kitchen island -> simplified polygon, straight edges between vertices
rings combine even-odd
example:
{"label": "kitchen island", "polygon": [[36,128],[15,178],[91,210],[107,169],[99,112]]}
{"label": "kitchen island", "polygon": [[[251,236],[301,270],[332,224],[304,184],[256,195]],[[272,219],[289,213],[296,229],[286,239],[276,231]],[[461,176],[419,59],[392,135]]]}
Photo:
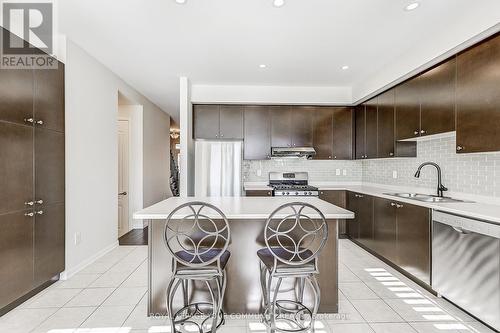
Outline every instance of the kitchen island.
{"label": "kitchen island", "polygon": [[[326,218],[329,230],[328,240],[318,260],[320,275],[321,297],[320,313],[338,313],[338,236],[337,219],[352,219],[354,214],[346,210],[314,197],[297,198],[285,197],[215,197],[208,198],[190,197],[185,198],[173,197],[135,213],[134,218],[149,221],[148,250],[148,315],[162,315],[166,314],[165,293],[171,272],[172,258],[165,245],[163,237],[166,219],[175,208],[182,204],[199,201],[209,203],[221,209],[228,219],[231,232],[231,240],[228,249],[231,255],[227,268],[227,287],[224,303],[224,310],[230,314],[258,314],[261,310],[261,294],[259,278],[259,260],[256,254],[257,250],[266,247],[263,236],[266,219],[275,209],[284,204],[294,202],[304,202],[316,206]],[[208,292],[199,286],[192,285],[191,300],[209,300]],[[286,287],[282,287],[284,298],[294,296],[296,281],[287,281]],[[311,302],[311,291],[305,289],[304,304]],[[174,303],[178,305],[182,304],[182,292],[179,292]],[[318,218],[317,214],[307,214],[312,218]],[[184,218],[184,214],[172,218]]]}

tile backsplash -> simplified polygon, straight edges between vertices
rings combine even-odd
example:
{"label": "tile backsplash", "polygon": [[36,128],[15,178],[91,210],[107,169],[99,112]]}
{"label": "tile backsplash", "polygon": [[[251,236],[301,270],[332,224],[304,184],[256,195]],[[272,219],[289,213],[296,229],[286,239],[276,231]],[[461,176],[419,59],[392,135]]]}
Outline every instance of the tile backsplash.
{"label": "tile backsplash", "polygon": [[[268,180],[268,172],[273,171],[308,171],[310,181],[315,182],[327,181],[332,182],[364,182],[400,186],[423,187],[431,189],[436,188],[436,172],[435,168],[427,166],[423,168],[419,179],[414,178],[414,174],[420,164],[427,161],[435,162],[441,166],[443,174],[443,183],[450,191],[478,195],[500,197],[500,153],[470,154],[456,154],[455,149],[456,145],[454,136],[417,142],[417,158],[401,158],[358,161],[315,161],[288,159],[257,161],[243,161],[242,174],[245,182],[264,182]],[[346,175],[342,175],[345,169]]]}

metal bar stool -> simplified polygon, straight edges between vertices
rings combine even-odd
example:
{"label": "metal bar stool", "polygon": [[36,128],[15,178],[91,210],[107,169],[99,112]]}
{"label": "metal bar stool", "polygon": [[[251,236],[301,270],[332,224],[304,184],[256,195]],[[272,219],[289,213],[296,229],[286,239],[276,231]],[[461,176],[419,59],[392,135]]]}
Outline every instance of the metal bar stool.
{"label": "metal bar stool", "polygon": [[[165,244],[172,256],[172,274],[166,292],[166,303],[167,313],[171,321],[173,333],[180,332],[189,326],[188,330],[192,332],[194,326],[199,333],[214,332],[224,323],[224,316],[222,308],[226,284],[225,268],[228,262],[231,253],[227,250],[230,239],[230,232],[228,220],[222,211],[213,205],[202,202],[191,202],[179,206],[169,214],[164,231],[164,238]],[[201,302],[189,304],[189,281],[200,281],[205,283],[211,296],[211,302]],[[173,301],[177,288],[182,285],[184,307],[175,313],[173,309]]]}
{"label": "metal bar stool", "polygon": [[[325,245],[328,237],[328,227],[324,216],[315,206],[305,203],[295,202],[280,206],[267,219],[264,232],[266,248],[261,249],[256,253],[260,259],[260,278],[264,304],[263,322],[273,331],[295,332],[314,331],[314,323],[320,304],[320,288],[316,277],[319,273],[317,259]],[[298,292],[295,300],[278,300],[278,294],[285,278],[292,278],[298,281]],[[306,280],[312,289],[314,297],[314,305],[312,310],[303,304],[304,287]],[[273,292],[272,287],[273,280],[276,284]]]}

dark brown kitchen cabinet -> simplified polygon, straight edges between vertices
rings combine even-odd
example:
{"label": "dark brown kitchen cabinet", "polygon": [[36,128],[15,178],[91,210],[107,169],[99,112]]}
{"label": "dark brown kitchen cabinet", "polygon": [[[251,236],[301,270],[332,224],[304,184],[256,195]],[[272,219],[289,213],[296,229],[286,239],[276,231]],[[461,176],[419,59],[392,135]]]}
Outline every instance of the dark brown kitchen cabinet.
{"label": "dark brown kitchen cabinet", "polygon": [[351,211],[355,214],[354,218],[346,221],[347,226],[347,234],[350,239],[357,240],[359,239],[359,217],[360,203],[358,199],[359,194],[352,192],[347,192],[347,209]]}
{"label": "dark brown kitchen cabinet", "polygon": [[365,158],[377,158],[377,140],[378,135],[377,122],[377,97],[365,103],[367,108],[365,109],[366,115],[365,124],[366,128],[365,130],[366,134],[365,141]]}
{"label": "dark brown kitchen cabinet", "polygon": [[61,132],[64,132],[64,109],[65,105],[64,86],[64,64],[58,62],[58,69],[44,69],[34,70],[34,118],[36,123],[41,127]]}
{"label": "dark brown kitchen cabinet", "polygon": [[2,69],[0,73],[0,120],[22,124],[30,125],[33,118],[33,71],[26,69]]}
{"label": "dark brown kitchen cabinet", "polygon": [[321,107],[316,109],[313,115],[314,124],[313,125],[313,147],[315,148],[316,152],[314,159],[324,160],[333,159],[333,132],[334,134],[333,125],[333,109],[328,107]]}
{"label": "dark brown kitchen cabinet", "polygon": [[195,105],[193,111],[194,139],[218,139],[220,132],[220,105]]}
{"label": "dark brown kitchen cabinet", "polygon": [[422,136],[455,131],[455,96],[456,74],[456,58],[454,57],[447,61],[431,69],[420,75],[419,79],[420,83],[419,87],[420,91],[421,117],[420,135]]}
{"label": "dark brown kitchen cabinet", "polygon": [[397,225],[396,204],[393,200],[388,200],[376,197],[374,200],[374,242],[371,249],[381,256],[394,263],[398,263],[397,242]]}
{"label": "dark brown kitchen cabinet", "polygon": [[21,296],[32,290],[33,286],[33,269],[34,265],[33,248],[33,236],[34,218],[26,215],[31,213],[31,211],[18,211],[0,215],[0,286],[0,313],[2,313],[1,309],[13,302]]}
{"label": "dark brown kitchen cabinet", "polygon": [[270,158],[271,150],[271,121],[269,107],[265,106],[246,106],[244,113],[244,160],[262,160]]}
{"label": "dark brown kitchen cabinet", "polygon": [[418,76],[405,82],[395,88],[396,135],[396,140],[399,140],[415,138],[420,136],[420,81]]}
{"label": "dark brown kitchen cabinet", "polygon": [[370,246],[373,241],[373,197],[353,192],[349,192],[347,203],[348,207],[347,209],[355,213],[355,219],[347,221],[347,232],[349,237],[358,241],[366,246]]}
{"label": "dark brown kitchen cabinet", "polygon": [[430,241],[431,224],[430,219],[430,210],[426,208],[418,206],[402,203],[397,203],[397,249],[398,257],[397,262],[398,266],[425,283],[430,285],[430,279],[431,255],[430,250],[431,246]]}
{"label": "dark brown kitchen cabinet", "polygon": [[500,34],[496,34],[491,38],[476,46],[459,54],[457,58],[457,90],[456,102],[457,118],[456,131],[457,153],[464,153],[500,151],[500,136],[498,132],[500,125],[500,95],[499,91],[500,81]]}
{"label": "dark brown kitchen cabinet", "polygon": [[383,158],[394,157],[395,153],[395,141],[394,132],[395,128],[394,123],[395,116],[394,103],[395,93],[394,89],[392,89],[378,96],[378,135],[377,146],[378,144],[377,154],[378,158]]}
{"label": "dark brown kitchen cabinet", "polygon": [[355,107],[355,159],[365,159],[365,140],[366,136],[365,127],[365,105],[363,104]]}
{"label": "dark brown kitchen cabinet", "polygon": [[291,147],[292,143],[292,110],[290,106],[270,106],[271,122],[271,147]]}
{"label": "dark brown kitchen cabinet", "polygon": [[244,107],[240,106],[220,105],[195,105],[193,110],[194,116],[193,124],[194,128],[194,139],[243,139],[243,113]]}
{"label": "dark brown kitchen cabinet", "polygon": [[305,106],[296,106],[292,108],[292,134],[291,141],[292,147],[311,147],[313,143],[313,123],[314,113],[316,109],[315,107]]}
{"label": "dark brown kitchen cabinet", "polygon": [[[347,204],[346,191],[332,190],[321,190],[319,193],[319,198],[330,203],[342,208],[347,208]],[[346,221],[342,219],[338,221],[338,231],[339,235],[345,237],[347,232],[346,227]]]}
{"label": "dark brown kitchen cabinet", "polygon": [[34,156],[33,149],[33,127],[19,125],[0,121],[0,182],[1,186],[0,195],[0,214],[4,214],[8,212],[17,211],[28,208],[25,203],[33,201],[33,160]]}
{"label": "dark brown kitchen cabinet", "polygon": [[64,270],[65,264],[65,256],[64,252],[65,242],[65,221],[64,217],[65,213],[64,203],[40,206],[35,210],[34,251],[34,283],[36,287],[49,280]]}
{"label": "dark brown kitchen cabinet", "polygon": [[344,160],[349,160],[353,159],[353,145],[354,141],[353,132],[353,125],[354,113],[353,108],[345,107],[337,107],[333,109],[333,150],[332,148],[333,159]]}
{"label": "dark brown kitchen cabinet", "polygon": [[246,190],[245,192],[245,196],[250,197],[259,197],[272,196],[272,190]]}

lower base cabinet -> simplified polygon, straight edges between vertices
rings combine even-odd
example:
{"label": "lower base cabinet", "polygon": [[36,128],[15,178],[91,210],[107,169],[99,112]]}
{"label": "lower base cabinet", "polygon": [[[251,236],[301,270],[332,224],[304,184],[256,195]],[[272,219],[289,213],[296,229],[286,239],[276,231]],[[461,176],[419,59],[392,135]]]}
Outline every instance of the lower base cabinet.
{"label": "lower base cabinet", "polygon": [[[319,191],[319,198],[332,204],[342,208],[346,208],[347,204],[346,191],[330,190]],[[346,220],[339,220],[338,225],[338,231],[339,237],[346,237],[347,231]]]}
{"label": "lower base cabinet", "polygon": [[408,273],[425,284],[430,285],[431,279],[431,212],[428,208],[370,196],[349,192],[348,197],[348,209],[355,213],[354,223],[348,225],[353,231],[348,233],[349,237]]}
{"label": "lower base cabinet", "polygon": [[272,196],[272,190],[249,190],[245,191],[245,196],[250,197],[259,197],[268,196]]}

